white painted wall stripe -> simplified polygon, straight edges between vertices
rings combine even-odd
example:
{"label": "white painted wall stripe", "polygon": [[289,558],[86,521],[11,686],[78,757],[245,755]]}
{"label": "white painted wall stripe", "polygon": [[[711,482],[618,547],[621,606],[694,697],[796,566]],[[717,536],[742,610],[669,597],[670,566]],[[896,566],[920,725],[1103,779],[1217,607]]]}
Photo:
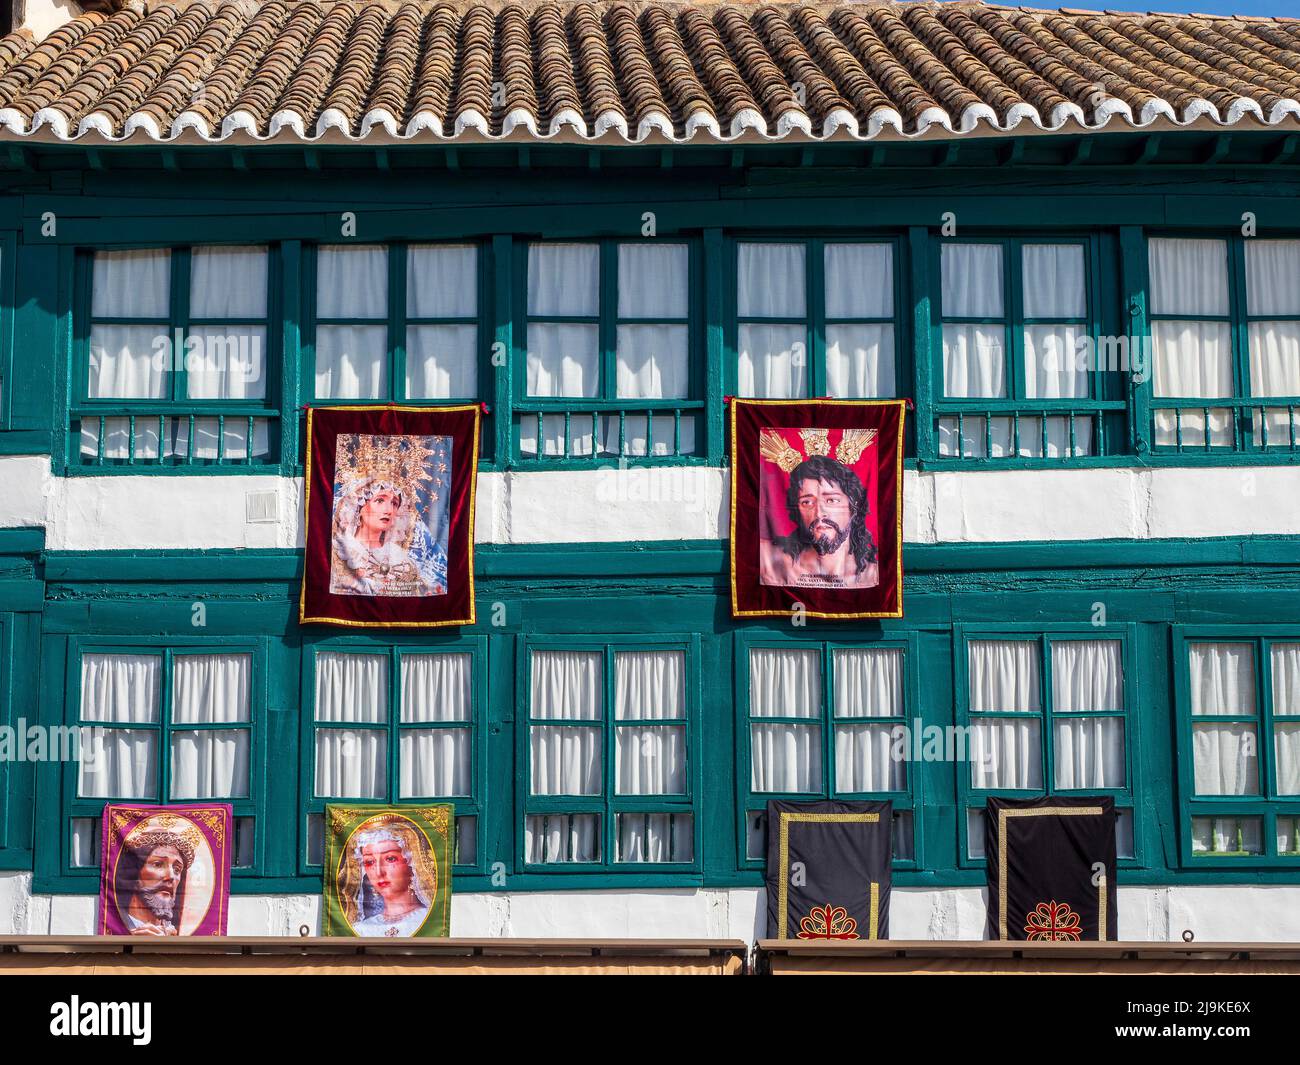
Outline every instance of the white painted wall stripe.
{"label": "white painted wall stripe", "polygon": [[[907,472],[905,476],[904,540],[918,544],[1113,539],[1135,540],[1260,535],[1300,535],[1300,466],[1240,468],[1110,468],[1082,470]],[[50,550],[292,548],[302,546],[302,481],[280,477],[143,475],[55,477],[46,456],[0,457],[0,528],[44,527]],[[476,541],[492,544],[723,540],[728,536],[728,477],[723,468],[665,467],[619,470],[484,473],[479,476]],[[277,491],[282,519],[279,523],[248,523],[246,494]]]}

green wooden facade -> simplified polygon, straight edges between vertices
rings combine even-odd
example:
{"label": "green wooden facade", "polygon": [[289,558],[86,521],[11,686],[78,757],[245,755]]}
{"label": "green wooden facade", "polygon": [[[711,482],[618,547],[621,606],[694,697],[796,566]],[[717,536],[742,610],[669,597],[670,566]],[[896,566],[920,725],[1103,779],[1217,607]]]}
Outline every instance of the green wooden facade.
{"label": "green wooden facade", "polygon": [[[311,402],[312,261],[317,244],[473,240],[480,250],[480,397],[490,408],[482,471],[597,468],[611,460],[527,457],[518,452],[519,419],[566,407],[525,402],[521,382],[525,318],[518,265],[530,239],[685,240],[692,246],[691,396],[670,406],[699,420],[694,455],[624,460],[630,464],[725,466],[724,397],[735,391],[734,251],[741,240],[886,239],[894,244],[899,393],[915,400],[909,470],[1295,465],[1295,441],[1178,451],[1153,446],[1151,385],[1119,372],[1097,374],[1088,406],[1106,425],[1102,453],[1072,459],[949,459],[938,454],[936,417],[959,409],[940,396],[936,249],[946,236],[1007,242],[1047,236],[1087,243],[1090,269],[1090,327],[1103,333],[1146,335],[1146,235],[1187,232],[1243,240],[1243,225],[1271,237],[1300,235],[1298,134],[1191,133],[1111,134],[876,146],[579,149],[562,147],[225,149],[13,147],[0,160],[0,455],[49,455],[54,476],[302,475],[302,406]],[[1104,635],[1124,641],[1128,785],[1115,799],[1133,818],[1133,854],[1121,861],[1121,883],[1300,883],[1300,854],[1192,855],[1189,817],[1202,814],[1300,818],[1300,796],[1211,801],[1190,799],[1186,678],[1176,656],[1186,638],[1300,639],[1300,529],[1295,536],[907,545],[904,619],[873,624],[731,620],[727,607],[725,542],[691,541],[480,546],[476,557],[479,624],[455,633],[356,634],[296,624],[300,551],[46,551],[39,530],[0,530],[0,723],[75,724],[79,655],[88,649],[220,647],[254,654],[252,793],[235,812],[254,821],[253,863],[234,872],[236,893],[314,893],[321,874],[309,855],[311,683],[315,651],[335,648],[467,650],[475,657],[473,792],[457,814],[476,819],[476,853],[456,868],[458,891],[759,885],[762,870],[745,845],[748,793],[746,650],[752,646],[886,644],[906,654],[905,719],[941,726],[964,724],[965,641],[988,636]],[[269,461],[85,464],[78,455],[72,420],[85,410],[86,256],[97,248],[272,243],[272,382],[262,414],[277,421]],[[675,808],[693,815],[693,860],[669,866],[528,867],[523,859],[523,816],[539,807],[526,797],[526,657],[529,647],[647,648],[668,643],[688,651],[689,795]],[[70,865],[70,823],[102,804],[74,798],[74,775],[65,765],[0,762],[0,868],[34,870],[37,893],[94,893],[97,870]],[[969,857],[966,812],[983,801],[968,788],[964,762],[909,762],[906,789],[890,798],[912,817],[912,851],[896,861],[901,886],[981,885],[983,860]],[[581,418],[649,410],[603,396],[567,412]],[[816,362],[822,320],[809,319],[812,394],[825,384]],[[142,414],[221,415],[222,407],[183,403]],[[965,401],[965,412],[1016,413],[1016,401]],[[1034,411],[1064,411],[1067,401],[1034,401]]]}

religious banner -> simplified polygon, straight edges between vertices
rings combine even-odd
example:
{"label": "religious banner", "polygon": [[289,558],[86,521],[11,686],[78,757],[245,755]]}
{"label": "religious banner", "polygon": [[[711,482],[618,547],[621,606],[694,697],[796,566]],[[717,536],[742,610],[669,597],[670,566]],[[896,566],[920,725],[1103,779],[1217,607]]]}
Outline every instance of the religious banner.
{"label": "religious banner", "polygon": [[475,494],[479,435],[479,405],[437,408],[382,406],[309,409],[307,414],[306,547],[299,621],[373,627],[425,627],[470,624],[475,620],[473,558]]}
{"label": "religious banner", "polygon": [[902,617],[902,475],[905,401],[775,401],[731,399],[731,507],[730,528],[732,616],[740,617],[800,615],[834,619]]}
{"label": "religious banner", "polygon": [[193,804],[154,806],[108,804],[104,807],[101,830],[101,885],[97,926],[99,934],[173,936],[220,935],[226,934],[231,872],[232,807],[227,804]]}
{"label": "religious banner", "polygon": [[449,926],[454,820],[454,808],[450,805],[385,807],[330,804],[326,806],[322,934],[327,936],[392,937],[447,937]]}
{"label": "religious banner", "polygon": [[770,800],[767,805],[768,841],[766,878],[769,937],[781,939],[874,940],[888,938],[892,851],[892,804],[887,801],[833,801],[799,802]]}
{"label": "religious banner", "polygon": [[988,890],[988,934],[991,939],[1041,941],[1114,941],[1117,936],[1115,811],[1112,797],[1088,797],[1020,799],[988,798],[985,824]]}

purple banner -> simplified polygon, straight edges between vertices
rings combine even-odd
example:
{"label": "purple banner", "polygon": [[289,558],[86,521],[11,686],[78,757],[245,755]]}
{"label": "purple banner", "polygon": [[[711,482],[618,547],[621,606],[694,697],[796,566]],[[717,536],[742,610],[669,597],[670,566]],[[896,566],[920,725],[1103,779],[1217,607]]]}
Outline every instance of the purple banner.
{"label": "purple banner", "polygon": [[230,891],[232,807],[225,804],[191,804],[166,806],[106,805],[103,811],[99,934],[176,936],[225,935]]}

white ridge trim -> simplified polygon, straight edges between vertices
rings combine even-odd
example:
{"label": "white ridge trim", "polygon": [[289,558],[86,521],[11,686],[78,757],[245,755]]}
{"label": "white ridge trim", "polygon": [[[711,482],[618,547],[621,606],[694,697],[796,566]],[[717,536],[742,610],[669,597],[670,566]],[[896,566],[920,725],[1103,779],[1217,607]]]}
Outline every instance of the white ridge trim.
{"label": "white ridge trim", "polygon": [[1137,124],[1141,126],[1149,125],[1162,116],[1176,123],[1179,121],[1173,108],[1169,102],[1161,98],[1156,98],[1143,105],[1137,117]]}
{"label": "white ridge trim", "polygon": [[102,112],[93,112],[80,120],[77,127],[77,137],[92,131],[99,133],[104,139],[115,139],[111,121],[108,115]]}
{"label": "white ridge trim", "polygon": [[1101,102],[1095,110],[1094,115],[1093,128],[1100,128],[1106,125],[1114,115],[1120,115],[1130,124],[1138,124],[1134,118],[1131,107],[1122,99],[1115,97],[1109,97]]}
{"label": "white ridge trim", "polygon": [[439,137],[443,137],[443,128],[441,119],[433,112],[426,110],[421,110],[414,115],[406,127],[405,136],[409,138],[427,130],[432,132]]}
{"label": "white ridge trim", "polygon": [[683,140],[689,141],[701,130],[714,139],[721,139],[721,128],[716,118],[710,112],[698,107],[686,120]]}
{"label": "white ridge trim", "polygon": [[831,137],[841,130],[845,130],[850,137],[859,138],[859,124],[855,115],[845,108],[835,107],[828,113],[823,123],[822,135],[824,139]]}
{"label": "white ridge trim", "polygon": [[275,113],[271,118],[268,136],[275,137],[281,130],[286,128],[290,129],[301,139],[306,139],[305,124],[302,116],[295,111],[286,109]]}
{"label": "white ridge trim", "polygon": [[50,106],[37,111],[33,117],[30,132],[34,133],[42,127],[48,125],[59,139],[65,140],[70,139],[68,117],[62,112]]}
{"label": "white ridge trim", "polygon": [[458,136],[469,128],[486,136],[490,136],[490,126],[487,119],[478,110],[470,108],[460,113],[455,120],[453,136]]}
{"label": "white ridge trim", "polygon": [[367,112],[363,117],[360,129],[360,136],[365,137],[373,127],[378,126],[385,130],[389,135],[395,138],[400,136],[398,129],[396,117],[385,108],[374,108]]}
{"label": "white ridge trim", "polygon": [[1008,111],[1003,129],[1012,130],[1022,122],[1027,120],[1041,130],[1045,127],[1040,113],[1037,108],[1026,102],[1020,102],[1013,105]]}
{"label": "white ridge trim", "polygon": [[926,133],[932,125],[937,125],[950,132],[953,130],[949,116],[941,107],[931,107],[926,109],[918,116],[916,136]]}
{"label": "white ridge trim", "polygon": [[[1294,99],[1288,98],[1279,101],[1271,110],[1267,118],[1268,124],[1280,124],[1288,114],[1300,118],[1300,103]],[[4,112],[0,110],[0,123],[2,123]]]}
{"label": "white ridge trim", "polygon": [[587,126],[584,118],[578,111],[572,108],[563,108],[553,116],[549,124],[547,135],[552,137],[558,134],[566,125],[576,131],[578,135],[585,138],[587,134]]}
{"label": "white ridge trim", "polygon": [[891,107],[881,107],[873,111],[868,118],[868,124],[867,139],[874,139],[886,125],[891,126],[900,135],[904,133],[904,123],[900,112]]}
{"label": "white ridge trim", "polygon": [[776,136],[779,140],[796,130],[808,136],[812,136],[812,123],[810,117],[802,111],[792,108],[783,113],[778,119]]}
{"label": "white ridge trim", "polygon": [[21,112],[14,108],[2,108],[0,112],[0,128],[7,129],[19,135],[25,136],[27,133],[26,122]]}
{"label": "white ridge trim", "polygon": [[170,136],[174,138],[180,136],[186,129],[194,129],[203,139],[208,140],[212,139],[209,123],[205,117],[196,112],[188,110],[177,116],[170,129]]}
{"label": "white ridge trim", "polygon": [[1049,121],[1049,129],[1059,129],[1066,125],[1068,121],[1072,119],[1078,124],[1082,126],[1087,124],[1086,116],[1081,108],[1073,102],[1064,102],[1053,108]]}
{"label": "white ridge trim", "polygon": [[155,117],[143,112],[136,112],[129,116],[124,126],[123,140],[128,138],[138,130],[144,130],[149,137],[157,142],[163,140],[162,131]]}
{"label": "white ridge trim", "polygon": [[649,111],[640,121],[638,125],[635,140],[640,141],[647,139],[653,130],[657,129],[666,137],[671,140],[675,139],[674,132],[670,118],[660,111]]}
{"label": "white ridge trim", "polygon": [[979,122],[983,121],[996,128],[999,126],[996,114],[990,105],[980,102],[969,106],[963,111],[960,120],[960,131],[965,134],[975,129]]}
{"label": "white ridge trim", "polygon": [[349,133],[350,124],[346,115],[339,108],[326,108],[319,117],[315,127],[314,133],[316,137],[321,137],[331,129],[338,129],[346,135]]}
{"label": "white ridge trim", "polygon": [[1251,114],[1261,122],[1265,121],[1262,109],[1255,100],[1248,98],[1239,98],[1229,106],[1225,120],[1228,125],[1234,125],[1243,120],[1247,114]]}
{"label": "white ridge trim", "polygon": [[221,130],[221,139],[225,139],[237,132],[244,132],[254,137],[258,137],[256,119],[252,113],[241,108],[231,113],[223,120]]}
{"label": "white ridge trim", "polygon": [[751,129],[763,135],[767,135],[767,124],[764,118],[757,110],[750,108],[741,109],[733,118],[730,127],[730,137],[735,138],[741,136],[747,129]]}
{"label": "white ridge trim", "polygon": [[621,113],[610,110],[602,113],[596,117],[594,136],[599,138],[611,130],[618,132],[623,139],[628,139],[628,126],[625,118]]}
{"label": "white ridge trim", "polygon": [[519,107],[511,110],[503,120],[501,137],[507,137],[522,125],[535,139],[538,135],[536,120],[533,114],[525,108]]}

